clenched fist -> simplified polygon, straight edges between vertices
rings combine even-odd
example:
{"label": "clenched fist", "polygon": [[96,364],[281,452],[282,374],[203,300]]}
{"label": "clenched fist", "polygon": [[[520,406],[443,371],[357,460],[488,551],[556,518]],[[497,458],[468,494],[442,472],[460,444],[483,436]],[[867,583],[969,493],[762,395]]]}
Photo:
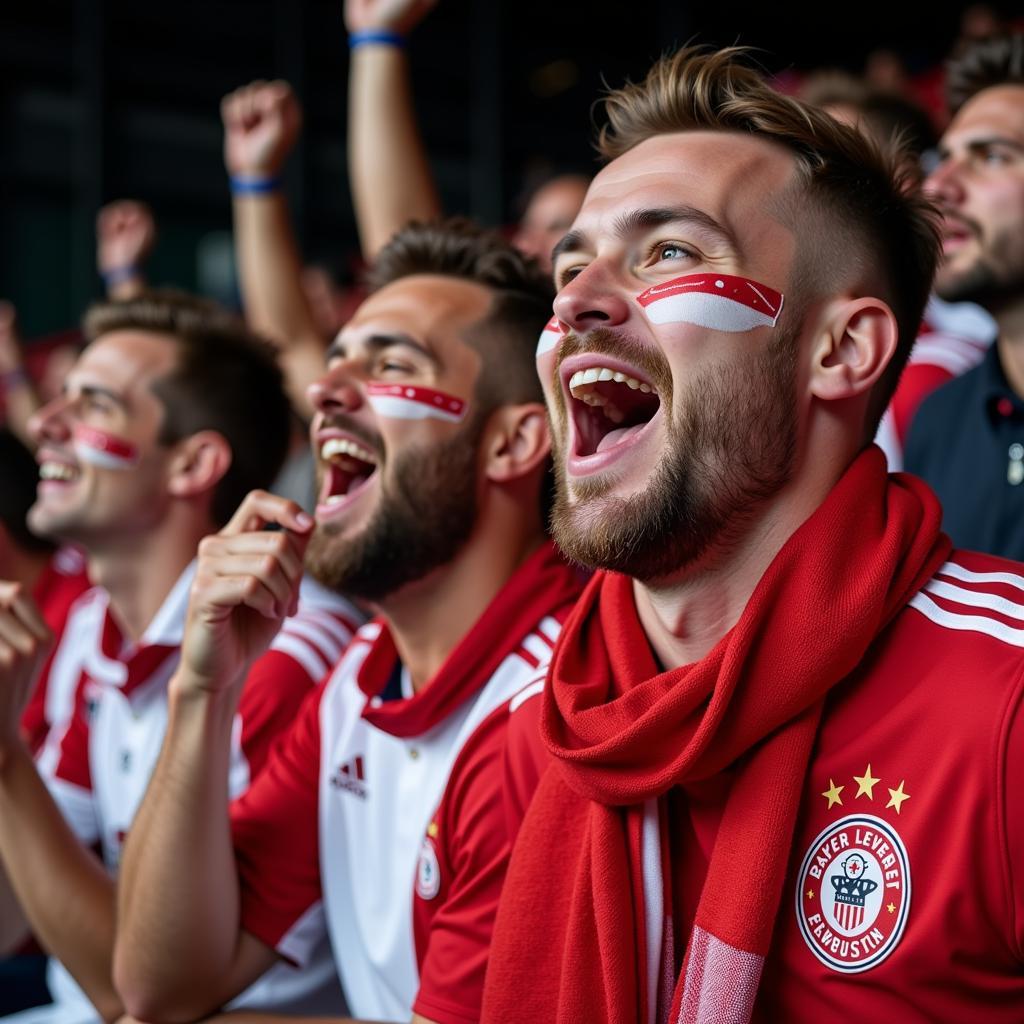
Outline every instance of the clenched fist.
{"label": "clenched fist", "polygon": [[156,226],[151,210],[143,203],[131,200],[119,200],[106,205],[98,212],[96,225],[97,245],[97,266],[101,275],[114,270],[141,267],[156,240]]}
{"label": "clenched fist", "polygon": [[[224,530],[201,541],[196,574],[191,590],[179,671],[172,685],[178,692],[221,692],[244,679],[252,662],[266,651],[285,618],[296,611],[305,550],[312,532],[313,520],[294,502],[259,490],[249,494]],[[266,528],[269,524],[280,528],[270,533]]]}
{"label": "clenched fist", "polygon": [[417,25],[438,0],[345,0],[345,21],[349,33],[377,30],[395,31],[404,35]]}
{"label": "clenched fist", "polygon": [[52,643],[52,635],[34,602],[18,583],[3,581],[0,585],[0,751],[19,742],[19,728],[21,719],[39,670]]}
{"label": "clenched fist", "polygon": [[300,132],[302,117],[300,106],[288,83],[281,81],[267,82],[257,81],[230,94],[222,100],[221,113],[225,129],[224,150],[226,167],[230,175],[277,175],[294,145]]}

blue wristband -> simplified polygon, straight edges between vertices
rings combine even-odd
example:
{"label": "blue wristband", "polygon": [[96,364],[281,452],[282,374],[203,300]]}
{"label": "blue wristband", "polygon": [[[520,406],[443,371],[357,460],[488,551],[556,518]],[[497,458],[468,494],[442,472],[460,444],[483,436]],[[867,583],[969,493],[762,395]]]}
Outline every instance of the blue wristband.
{"label": "blue wristband", "polygon": [[140,276],[140,268],[135,265],[125,265],[100,272],[101,277],[107,287],[116,285]]}
{"label": "blue wristband", "polygon": [[354,50],[360,46],[368,44],[373,44],[389,46],[401,49],[405,49],[406,43],[405,37],[399,33],[387,30],[367,30],[352,33],[349,37],[349,44],[350,50]]}
{"label": "blue wristband", "polygon": [[282,185],[282,180],[281,176],[267,177],[254,176],[231,176],[229,180],[231,192],[236,195],[255,194],[266,194],[278,191]]}

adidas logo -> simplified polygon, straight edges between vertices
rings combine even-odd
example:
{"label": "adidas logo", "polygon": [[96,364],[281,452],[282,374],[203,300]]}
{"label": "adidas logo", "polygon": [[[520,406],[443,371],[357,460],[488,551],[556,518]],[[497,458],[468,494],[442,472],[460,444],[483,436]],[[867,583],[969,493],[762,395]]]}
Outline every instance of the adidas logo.
{"label": "adidas logo", "polygon": [[364,784],[365,780],[364,764],[362,755],[358,755],[348,761],[342,763],[331,775],[330,782],[333,787],[352,793],[362,799],[367,799],[367,788]]}

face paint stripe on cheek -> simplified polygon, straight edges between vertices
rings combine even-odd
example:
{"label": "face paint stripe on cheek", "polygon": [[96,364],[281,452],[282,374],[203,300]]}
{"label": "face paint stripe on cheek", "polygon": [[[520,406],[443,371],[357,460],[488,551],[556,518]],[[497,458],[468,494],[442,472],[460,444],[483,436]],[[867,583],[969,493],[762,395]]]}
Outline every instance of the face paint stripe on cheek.
{"label": "face paint stripe on cheek", "polygon": [[140,459],[137,447],[131,442],[101,430],[83,425],[74,427],[73,438],[74,449],[78,460],[104,468],[117,469],[133,469]]}
{"label": "face paint stripe on cheek", "polygon": [[546,325],[540,336],[536,352],[536,358],[539,359],[553,350],[567,333],[567,327],[554,315]]}
{"label": "face paint stripe on cheek", "polygon": [[366,394],[370,404],[378,415],[394,419],[417,419],[434,418],[458,424],[464,417],[468,406],[464,400],[441,391],[419,386],[369,382],[366,386]]}
{"label": "face paint stripe on cheek", "polygon": [[665,283],[653,286],[636,297],[649,320],[655,324],[684,322],[724,332],[743,332],[760,327],[776,325],[783,306],[783,295],[774,289],[749,279],[726,275],[699,274],[684,276]]}

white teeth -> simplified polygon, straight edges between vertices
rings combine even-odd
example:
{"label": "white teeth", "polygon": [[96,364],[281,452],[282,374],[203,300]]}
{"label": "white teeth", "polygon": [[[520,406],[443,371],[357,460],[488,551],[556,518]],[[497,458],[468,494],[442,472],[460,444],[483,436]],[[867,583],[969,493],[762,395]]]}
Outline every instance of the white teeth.
{"label": "white teeth", "polygon": [[347,498],[347,494],[335,494],[327,497],[324,502],[327,505],[332,505],[343,501]]}
{"label": "white teeth", "polygon": [[77,476],[77,472],[73,467],[66,464],[52,461],[47,461],[40,464],[39,471],[40,478],[44,480],[59,480],[68,481],[72,480]]}
{"label": "white teeth", "polygon": [[[585,393],[577,393],[577,389],[584,385],[596,383],[600,381],[613,381],[617,383],[625,383],[631,390],[640,390],[645,393],[654,393],[654,389],[649,385],[623,373],[604,367],[598,367],[578,371],[571,376],[569,383],[569,388],[574,397],[586,401]],[[588,404],[604,404],[600,402]]]}
{"label": "white teeth", "polygon": [[376,465],[378,459],[372,452],[358,444],[346,438],[330,438],[322,444],[320,453],[323,460],[328,461],[337,456],[350,456],[362,462]]}

